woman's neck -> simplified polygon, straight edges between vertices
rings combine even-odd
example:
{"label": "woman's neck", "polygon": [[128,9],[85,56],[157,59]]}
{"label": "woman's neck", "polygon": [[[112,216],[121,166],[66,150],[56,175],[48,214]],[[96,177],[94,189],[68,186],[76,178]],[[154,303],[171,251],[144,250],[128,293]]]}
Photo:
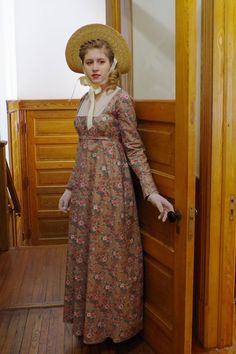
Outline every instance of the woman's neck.
{"label": "woman's neck", "polygon": [[104,90],[108,87],[108,83],[107,82],[105,83],[100,85],[100,86],[102,90],[102,91],[106,91]]}

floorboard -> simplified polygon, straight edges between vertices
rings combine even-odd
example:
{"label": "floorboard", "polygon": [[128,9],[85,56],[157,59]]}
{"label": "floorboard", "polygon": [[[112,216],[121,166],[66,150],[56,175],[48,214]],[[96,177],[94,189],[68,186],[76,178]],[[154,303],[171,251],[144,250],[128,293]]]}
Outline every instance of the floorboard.
{"label": "floorboard", "polygon": [[14,249],[0,255],[0,309],[5,309],[15,307],[24,307],[36,304],[38,306],[46,306],[49,304],[63,304],[64,280],[65,276],[66,248],[65,246],[48,246],[40,247],[25,247]]}
{"label": "floorboard", "polygon": [[117,353],[122,354],[126,353],[139,354],[155,354],[138,336],[122,344],[115,344],[108,340],[98,345],[85,345],[73,336],[70,324],[64,324],[62,320],[63,307],[56,308],[27,309],[17,310],[4,310],[0,311],[0,353],[9,354],[29,354],[33,353],[46,354],[57,354],[72,353],[80,354],[84,353],[111,354]]}
{"label": "floorboard", "polygon": [[154,354],[151,348],[143,341],[141,337],[137,336],[121,344],[115,344],[111,341],[107,341],[98,345],[85,345],[72,335],[71,324],[64,324],[62,320],[63,310],[63,300],[66,259],[66,246],[59,245],[57,246],[49,246],[25,247],[14,249],[0,254],[0,354],[86,354]]}

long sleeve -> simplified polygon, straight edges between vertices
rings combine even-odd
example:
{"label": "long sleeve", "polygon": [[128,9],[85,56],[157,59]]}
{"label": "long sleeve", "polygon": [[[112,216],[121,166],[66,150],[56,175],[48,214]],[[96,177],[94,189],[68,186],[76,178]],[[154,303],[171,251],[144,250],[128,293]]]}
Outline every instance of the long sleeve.
{"label": "long sleeve", "polygon": [[122,141],[128,161],[132,169],[138,178],[140,182],[142,189],[144,199],[153,192],[157,191],[150,169],[145,152],[145,149],[143,143],[137,130],[137,123],[136,116],[133,103],[129,95],[123,92],[119,99],[116,103],[116,107],[117,111],[120,130]]}

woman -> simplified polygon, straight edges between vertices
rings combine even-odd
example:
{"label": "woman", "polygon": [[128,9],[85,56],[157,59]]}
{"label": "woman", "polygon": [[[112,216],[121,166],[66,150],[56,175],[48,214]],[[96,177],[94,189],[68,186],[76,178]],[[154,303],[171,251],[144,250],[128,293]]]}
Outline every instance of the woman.
{"label": "woman", "polygon": [[127,72],[130,67],[130,55],[128,47],[122,36],[109,26],[98,24],[91,24],[78,29],[68,41],[66,52],[67,63],[73,71],[85,74],[80,83],[90,86],[89,92],[82,97],[75,122],[75,126],[79,134],[79,141],[76,162],[66,189],[59,202],[59,208],[63,211],[70,210],[69,237],[65,294],[64,321],[73,322],[73,335],[82,336],[85,343],[99,343],[110,337],[114,342],[121,342],[135,335],[142,329],[143,265],[141,241],[134,193],[129,166],[131,167],[139,179],[144,196],[157,207],[160,213],[159,218],[165,222],[168,211],[173,211],[173,206],[159,194],[153,180],[141,140],[137,131],[135,114],[132,101],[128,94],[118,86],[119,74]]}

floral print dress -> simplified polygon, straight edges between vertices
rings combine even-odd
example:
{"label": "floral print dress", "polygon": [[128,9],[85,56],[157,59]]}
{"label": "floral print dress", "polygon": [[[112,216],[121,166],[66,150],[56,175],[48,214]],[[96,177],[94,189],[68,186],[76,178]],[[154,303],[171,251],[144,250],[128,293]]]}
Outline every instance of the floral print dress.
{"label": "floral print dress", "polygon": [[72,190],[70,209],[69,234],[65,290],[64,317],[64,322],[72,322],[72,330],[74,335],[83,337],[84,343],[99,343],[110,337],[114,342],[121,342],[137,334],[142,328],[143,304],[143,269],[142,248],[134,193],[129,166],[131,167],[139,179],[144,197],[156,190],[141,140],[136,128],[136,119],[132,99],[122,88],[117,87],[112,93],[104,93],[96,104],[93,120],[93,125],[88,131],[86,123],[86,112],[89,106],[89,98],[87,93],[81,100],[80,107],[75,120],[75,126],[79,135],[79,141],[75,165],[68,183],[68,188]]}

